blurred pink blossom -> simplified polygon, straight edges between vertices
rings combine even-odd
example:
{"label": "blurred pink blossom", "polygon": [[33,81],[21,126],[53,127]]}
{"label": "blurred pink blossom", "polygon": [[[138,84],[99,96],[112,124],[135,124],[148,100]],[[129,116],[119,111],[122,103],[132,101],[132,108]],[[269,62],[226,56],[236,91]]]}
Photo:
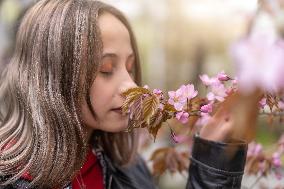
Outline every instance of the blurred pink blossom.
{"label": "blurred pink blossom", "polygon": [[247,93],[252,92],[255,88],[259,87],[263,90],[273,92],[278,91],[279,88],[284,88],[284,68],[284,41],[281,39],[275,39],[272,35],[263,33],[255,33],[247,37],[242,39],[236,43],[232,47],[232,55],[236,64],[237,69],[237,73],[240,89],[242,91]]}
{"label": "blurred pink blossom", "polygon": [[158,108],[161,110],[165,109],[164,108],[164,104],[160,103],[159,102]]}
{"label": "blurred pink blossom", "polygon": [[219,78],[212,77],[211,79],[208,75],[204,74],[202,75],[199,76],[199,77],[204,85],[207,86],[207,87],[212,85],[213,84],[218,84],[221,82],[217,79]]}
{"label": "blurred pink blossom", "polygon": [[211,113],[213,109],[213,104],[212,103],[208,103],[210,104],[203,105],[200,110],[202,111],[200,112],[207,113]]}
{"label": "blurred pink blossom", "polygon": [[159,89],[153,89],[153,93],[157,95],[161,95],[162,93],[163,92]]}
{"label": "blurred pink blossom", "polygon": [[227,96],[227,92],[226,92],[227,90],[223,84],[213,84],[215,85],[211,85],[211,93],[210,91],[207,95],[207,99],[210,101],[214,101],[215,99],[222,102],[222,100],[223,102],[226,96]]}
{"label": "blurred pink blossom", "polygon": [[281,167],[282,163],[280,157],[281,159],[280,153],[276,152],[274,152],[272,156],[272,162],[274,166],[278,168],[279,167]]}
{"label": "blurred pink blossom", "polygon": [[236,77],[232,80],[232,84],[236,87],[236,86],[238,83],[238,78]]}
{"label": "blurred pink blossom", "polygon": [[255,142],[251,142],[248,146],[247,156],[249,157],[252,156],[256,156],[260,154],[261,152],[262,154],[262,150],[263,148],[261,144]]}
{"label": "blurred pink blossom", "polygon": [[164,97],[163,92],[159,89],[154,89],[153,92],[159,99],[163,99]]}
{"label": "blurred pink blossom", "polygon": [[260,108],[264,108],[266,104],[266,98],[262,98],[259,102],[259,104]]}
{"label": "blurred pink blossom", "polygon": [[188,122],[188,120],[189,114],[187,112],[181,111],[182,112],[178,112],[176,115],[176,119],[180,121],[180,122],[184,124]]}
{"label": "blurred pink blossom", "polygon": [[226,81],[230,80],[230,78],[224,71],[220,71],[222,72],[218,73],[217,77],[219,81]]}

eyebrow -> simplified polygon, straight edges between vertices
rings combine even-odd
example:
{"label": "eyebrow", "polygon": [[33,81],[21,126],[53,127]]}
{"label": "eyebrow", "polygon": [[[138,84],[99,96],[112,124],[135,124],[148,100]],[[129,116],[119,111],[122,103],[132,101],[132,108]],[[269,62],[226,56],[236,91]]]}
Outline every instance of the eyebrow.
{"label": "eyebrow", "polygon": [[[117,54],[113,53],[104,53],[102,57],[102,59],[106,57],[110,57],[117,58],[118,57]],[[134,53],[130,53],[132,54],[128,55],[127,59],[134,57]]]}

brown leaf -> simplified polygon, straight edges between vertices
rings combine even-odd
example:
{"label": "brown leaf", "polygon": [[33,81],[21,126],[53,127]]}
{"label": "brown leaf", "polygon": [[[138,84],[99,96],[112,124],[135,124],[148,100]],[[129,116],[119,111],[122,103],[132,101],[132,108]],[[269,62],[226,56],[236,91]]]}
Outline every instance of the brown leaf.
{"label": "brown leaf", "polygon": [[188,152],[177,152],[175,148],[169,147],[164,147],[166,148],[157,149],[152,155],[150,159],[152,162],[153,160],[153,172],[154,176],[159,176],[163,174],[166,170],[168,170],[172,173],[178,172],[182,173],[183,171],[187,171],[189,162]]}
{"label": "brown leaf", "polygon": [[168,112],[176,112],[176,110],[173,105],[166,103],[164,106],[164,110]]}
{"label": "brown leaf", "polygon": [[190,112],[200,110],[201,106],[202,106],[208,103],[206,99],[204,98],[194,97],[196,98],[191,99],[189,105],[189,109],[187,109],[187,112]]}
{"label": "brown leaf", "polygon": [[263,171],[262,173],[264,176],[268,174],[271,168],[271,162],[263,155],[259,155],[261,156],[252,156],[247,158],[246,163],[245,171],[247,174],[256,175],[258,174],[260,170],[260,166],[262,167],[261,170]]}
{"label": "brown leaf", "polygon": [[271,112],[273,109],[273,107],[278,107],[278,102],[275,95],[268,94],[264,95],[266,96],[266,102],[270,109]]}
{"label": "brown leaf", "polygon": [[141,87],[137,87],[135,88],[131,88],[121,94],[126,97],[126,99],[123,104],[122,107],[122,111],[125,113],[127,113],[130,107],[137,99],[141,98],[142,95],[146,94],[150,95],[153,93],[147,89]]}
{"label": "brown leaf", "polygon": [[155,141],[157,133],[158,133],[158,131],[161,127],[163,122],[165,122],[170,117],[167,112],[166,112],[159,110],[150,118],[150,122],[148,126],[147,127],[148,130],[150,134],[154,137],[154,141]]}
{"label": "brown leaf", "polygon": [[159,99],[155,96],[157,95],[152,95],[150,96],[149,96],[144,99],[142,107],[143,107],[143,118],[145,122],[149,124],[150,122],[150,118],[157,112],[159,103]]}
{"label": "brown leaf", "polygon": [[149,90],[145,88],[141,87],[134,87],[136,88],[131,88],[121,94],[125,96],[125,97],[130,95],[131,94],[149,94],[153,93]]}

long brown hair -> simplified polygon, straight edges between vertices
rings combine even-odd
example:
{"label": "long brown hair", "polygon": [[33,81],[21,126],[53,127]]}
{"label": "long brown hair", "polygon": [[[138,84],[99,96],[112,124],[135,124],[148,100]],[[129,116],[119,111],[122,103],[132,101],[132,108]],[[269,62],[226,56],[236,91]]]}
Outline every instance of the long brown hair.
{"label": "long brown hair", "polygon": [[[95,78],[100,62],[103,48],[98,25],[99,15],[103,12],[109,12],[118,18],[128,29],[130,36],[133,50],[136,56],[135,81],[140,86],[141,78],[139,57],[136,42],[131,28],[127,20],[121,12],[113,7],[102,2],[90,0],[40,0],[25,14],[17,34],[16,45],[12,60],[1,73],[0,90],[0,185],[5,185],[13,182],[27,171],[34,177],[32,185],[42,188],[60,187],[71,181],[76,171],[80,169],[85,159],[88,143],[86,139],[86,130],[81,118],[80,105],[83,99],[87,100],[91,86]],[[117,165],[126,165],[136,153],[135,133],[101,133],[101,144],[106,152]]]}

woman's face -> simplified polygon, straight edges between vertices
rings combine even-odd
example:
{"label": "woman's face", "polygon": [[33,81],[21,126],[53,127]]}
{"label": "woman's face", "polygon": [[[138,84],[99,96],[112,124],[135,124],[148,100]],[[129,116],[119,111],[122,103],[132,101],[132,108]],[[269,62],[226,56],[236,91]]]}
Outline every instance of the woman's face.
{"label": "woman's face", "polygon": [[90,98],[93,109],[96,114],[96,118],[94,118],[85,101],[82,105],[82,115],[84,123],[89,127],[93,129],[97,129],[109,132],[116,132],[124,130],[128,124],[128,115],[122,115],[121,107],[123,103],[124,99],[121,95],[122,92],[129,88],[137,86],[134,82],[132,73],[135,66],[135,59],[128,30],[123,24],[123,23],[110,13],[103,13],[99,18],[99,22],[98,22],[101,32],[103,47],[103,54],[102,63],[98,73],[91,87]]}

